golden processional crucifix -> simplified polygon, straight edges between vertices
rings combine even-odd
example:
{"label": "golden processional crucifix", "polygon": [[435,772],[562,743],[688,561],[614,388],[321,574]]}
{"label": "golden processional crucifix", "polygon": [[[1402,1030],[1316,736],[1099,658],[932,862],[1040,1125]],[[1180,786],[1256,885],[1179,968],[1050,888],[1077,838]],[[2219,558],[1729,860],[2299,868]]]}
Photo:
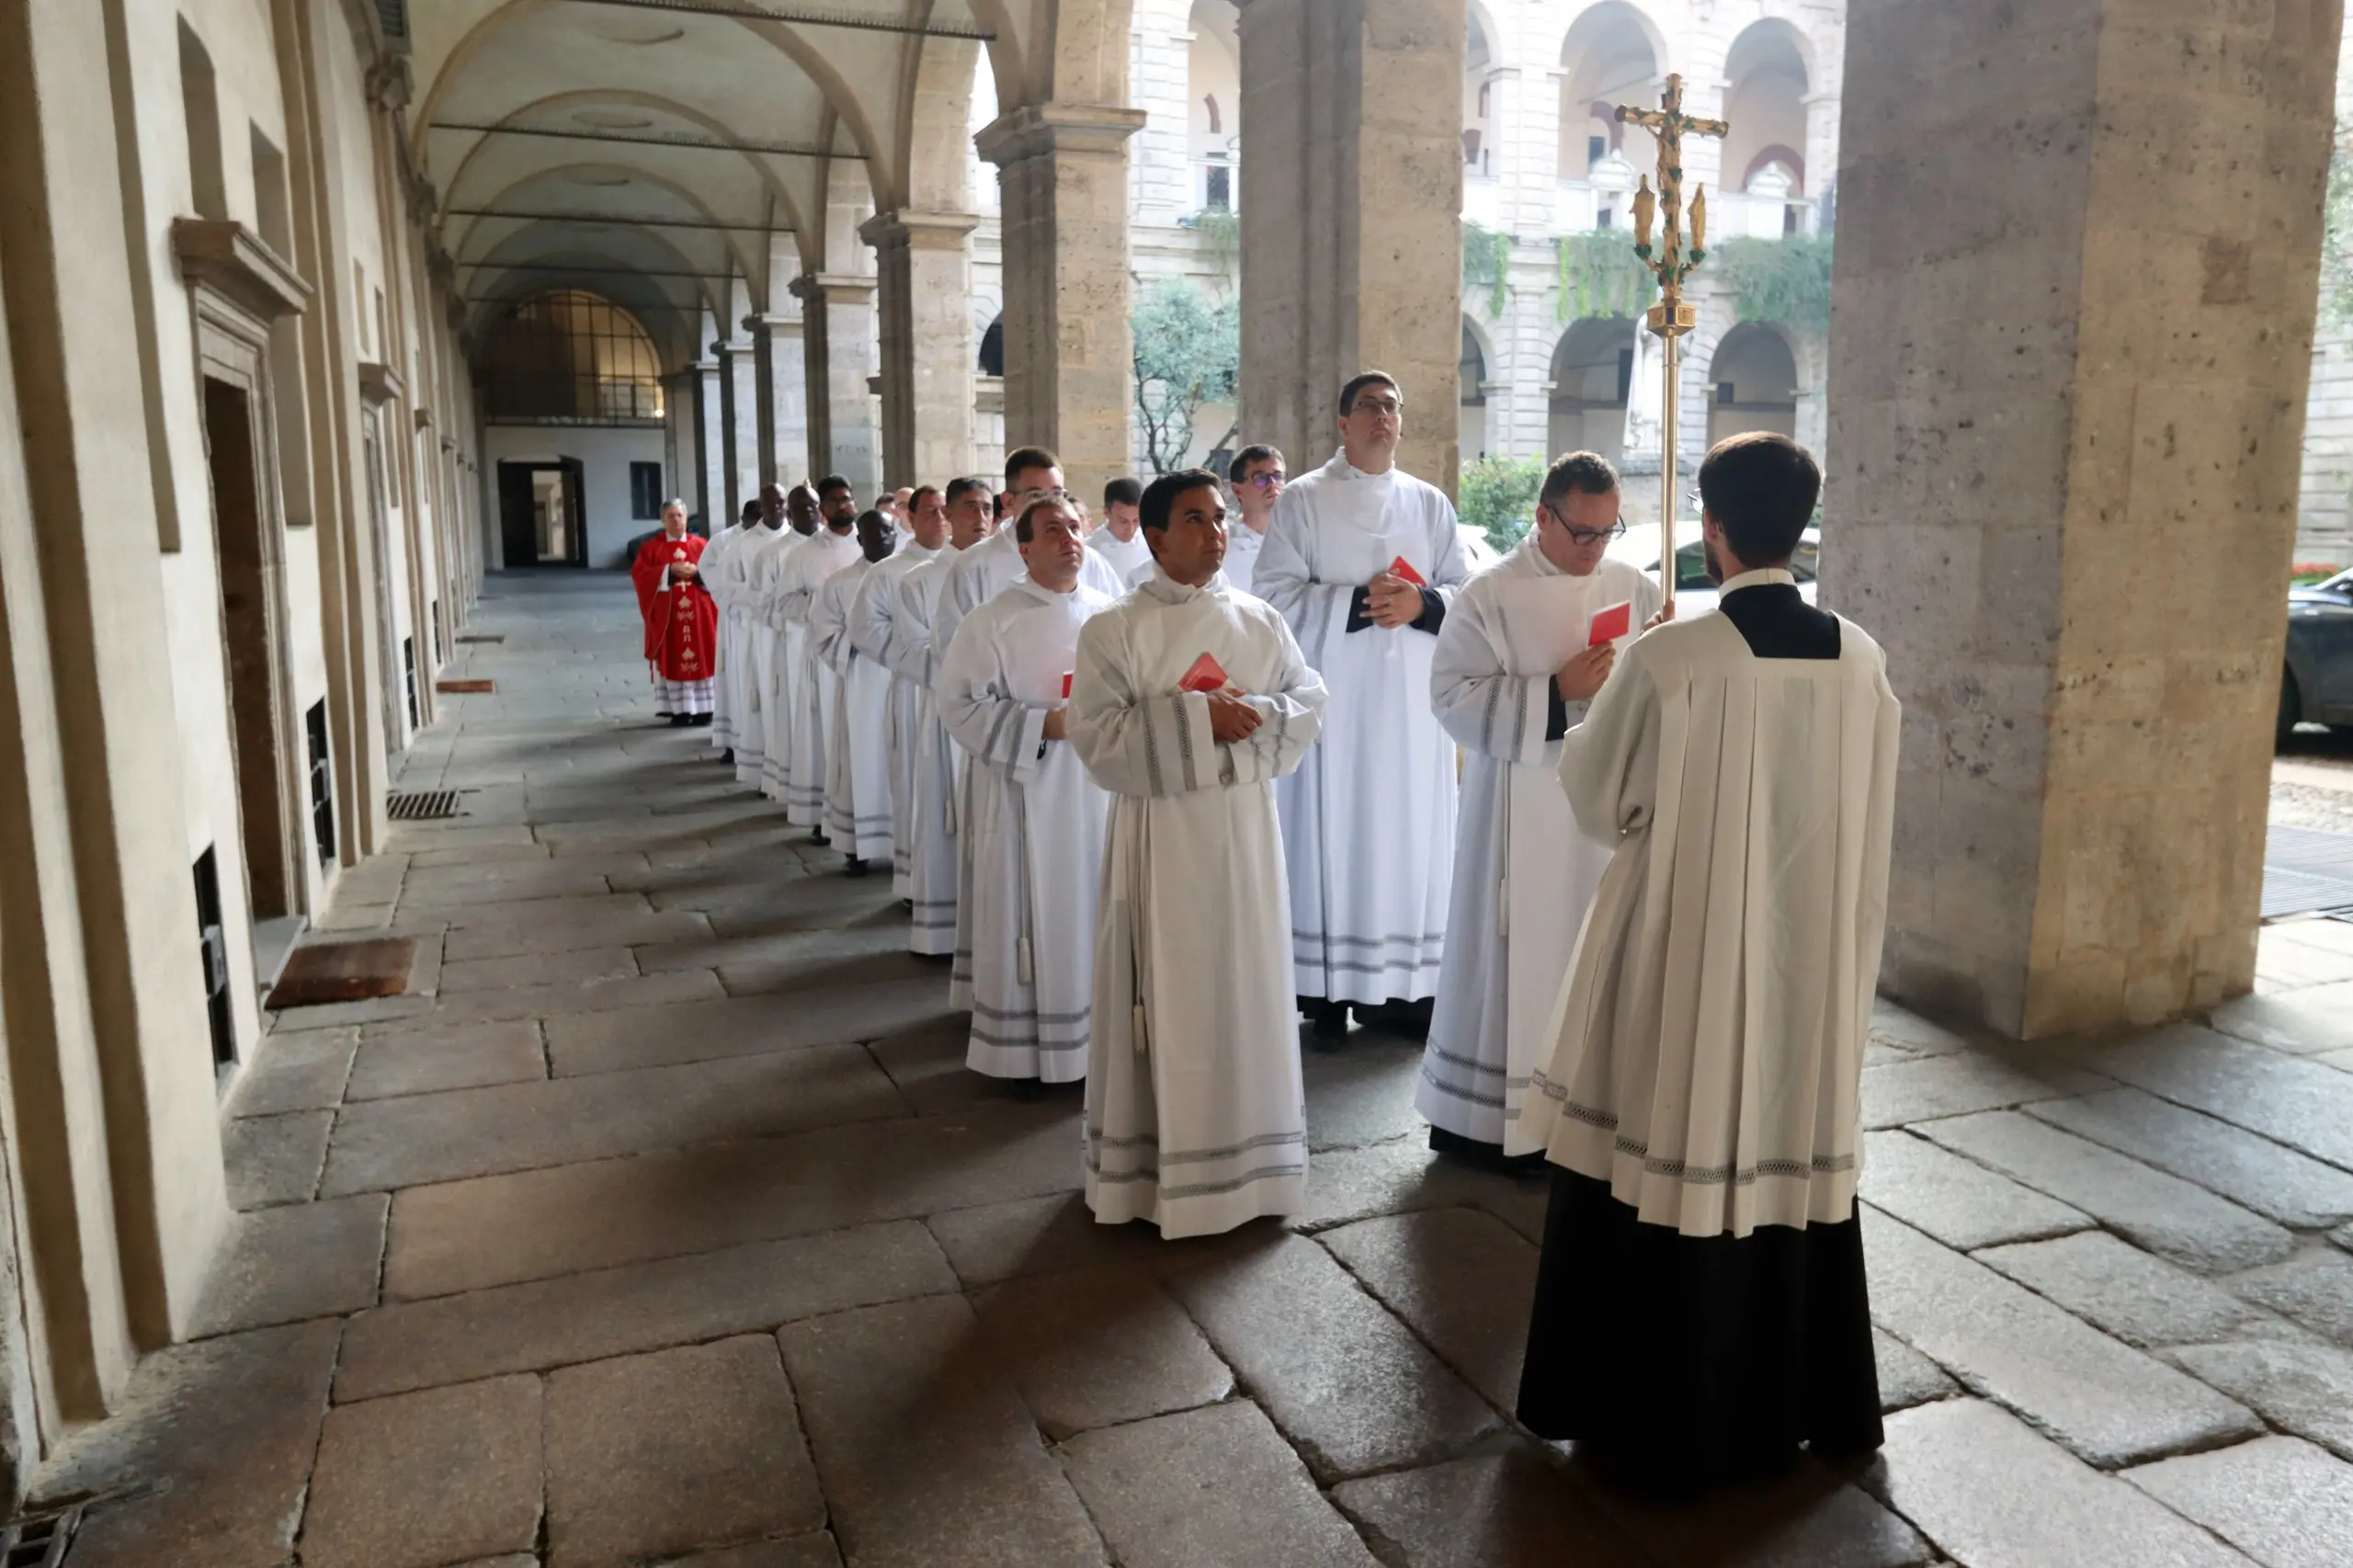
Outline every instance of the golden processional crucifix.
{"label": "golden processional crucifix", "polygon": [[[1682,111],[1682,80],[1678,74],[1666,76],[1658,111],[1620,105],[1615,109],[1618,121],[1639,125],[1654,132],[1658,147],[1658,191],[1654,196],[1645,174],[1633,204],[1637,255],[1659,280],[1663,296],[1647,312],[1647,328],[1663,340],[1663,468],[1661,517],[1661,586],[1665,602],[1673,604],[1676,586],[1674,517],[1677,503],[1677,458],[1680,337],[1696,326],[1696,310],[1682,300],[1681,284],[1705,257],[1706,214],[1703,186],[1697,188],[1690,203],[1690,247],[1686,254],[1682,228],[1682,139],[1685,132],[1725,138],[1730,129],[1725,121],[1690,117]],[[1652,245],[1653,218],[1663,202],[1665,219],[1658,246]]]}

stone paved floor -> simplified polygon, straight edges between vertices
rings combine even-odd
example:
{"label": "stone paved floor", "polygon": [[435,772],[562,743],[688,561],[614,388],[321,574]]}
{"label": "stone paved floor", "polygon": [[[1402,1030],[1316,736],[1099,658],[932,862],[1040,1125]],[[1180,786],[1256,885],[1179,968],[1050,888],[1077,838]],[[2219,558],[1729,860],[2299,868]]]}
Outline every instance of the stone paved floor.
{"label": "stone paved floor", "polygon": [[1677,1511],[1619,1496],[1509,1423],[1542,1188],[1432,1164],[1410,1106],[1415,1049],[1374,1035],[1308,1062],[1312,1215],[1186,1244],[1090,1224],[1078,1199],[1074,1096],[1021,1104],[967,1074],[939,969],[907,957],[886,881],[853,881],[707,759],[702,734],[652,727],[625,584],[602,575],[496,584],[459,674],[495,677],[497,695],[458,699],[407,759],[404,784],[463,790],[464,817],[400,829],[391,852],[347,875],[329,926],[419,937],[412,996],[281,1015],[226,1110],[237,1229],[190,1342],[146,1364],[127,1413],[74,1440],[40,1479],[44,1496],[170,1481],[93,1514],[74,1566],[411,1568],[691,1562],[700,1568],[975,1568],[1626,1565],[2344,1565],[2353,1548],[2353,926],[2308,921],[2265,934],[2262,991],[2211,1020],[2107,1044],[2001,1051],[1886,1009],[1868,1057],[1868,1244],[1890,1430],[1884,1455],[1857,1474],[1808,1464],[1783,1483]]}

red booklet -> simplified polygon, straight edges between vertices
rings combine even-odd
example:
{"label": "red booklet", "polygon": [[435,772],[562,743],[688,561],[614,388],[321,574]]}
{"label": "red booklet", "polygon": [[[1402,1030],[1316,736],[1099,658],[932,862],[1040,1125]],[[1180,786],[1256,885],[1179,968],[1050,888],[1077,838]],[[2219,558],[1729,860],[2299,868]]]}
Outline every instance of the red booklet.
{"label": "red booklet", "polygon": [[1062,697],[1066,700],[1071,697],[1072,693],[1074,672],[1068,672],[1063,676],[1062,685]]}
{"label": "red booklet", "polygon": [[1402,554],[1394,559],[1388,568],[1389,573],[1418,587],[1427,586],[1427,581]]}
{"label": "red booklet", "polygon": [[1211,654],[1204,652],[1188,669],[1179,682],[1179,690],[1185,692],[1213,692],[1222,690],[1230,683],[1227,675]]}
{"label": "red booklet", "polygon": [[1626,635],[1631,630],[1631,601],[1622,601],[1597,611],[1592,617],[1589,629],[1588,647],[1596,647]]}

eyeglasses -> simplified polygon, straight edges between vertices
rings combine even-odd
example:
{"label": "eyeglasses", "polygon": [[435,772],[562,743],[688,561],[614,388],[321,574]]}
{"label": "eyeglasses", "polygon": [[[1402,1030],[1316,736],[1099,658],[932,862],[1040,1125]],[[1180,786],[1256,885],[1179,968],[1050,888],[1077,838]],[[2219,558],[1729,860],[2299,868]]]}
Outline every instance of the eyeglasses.
{"label": "eyeglasses", "polygon": [[1402,404],[1398,400],[1383,398],[1359,398],[1352,409],[1352,413],[1391,416],[1395,416],[1401,412]]}
{"label": "eyeglasses", "polygon": [[1629,527],[1621,516],[1608,528],[1600,529],[1586,529],[1571,526],[1559,509],[1540,503],[1540,512],[1551,512],[1555,521],[1572,543],[1581,548],[1623,537]]}
{"label": "eyeglasses", "polygon": [[1287,483],[1287,475],[1282,470],[1259,472],[1243,481],[1247,485],[1263,490],[1279,487]]}

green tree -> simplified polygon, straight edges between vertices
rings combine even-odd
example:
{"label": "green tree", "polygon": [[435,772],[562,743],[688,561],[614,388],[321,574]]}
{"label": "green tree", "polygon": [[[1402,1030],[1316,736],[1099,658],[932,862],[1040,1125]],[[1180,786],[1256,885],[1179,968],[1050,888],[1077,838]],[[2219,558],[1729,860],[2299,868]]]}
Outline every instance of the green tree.
{"label": "green tree", "polygon": [[1182,468],[1194,445],[1196,415],[1204,404],[1232,400],[1239,375],[1239,302],[1237,295],[1212,303],[1195,286],[1178,279],[1155,283],[1137,302],[1132,318],[1135,400],[1148,458],[1156,475]]}
{"label": "green tree", "polygon": [[1483,457],[1462,465],[1458,484],[1460,521],[1479,528],[1498,553],[1511,550],[1531,527],[1534,504],[1540,490],[1546,469],[1541,460]]}

